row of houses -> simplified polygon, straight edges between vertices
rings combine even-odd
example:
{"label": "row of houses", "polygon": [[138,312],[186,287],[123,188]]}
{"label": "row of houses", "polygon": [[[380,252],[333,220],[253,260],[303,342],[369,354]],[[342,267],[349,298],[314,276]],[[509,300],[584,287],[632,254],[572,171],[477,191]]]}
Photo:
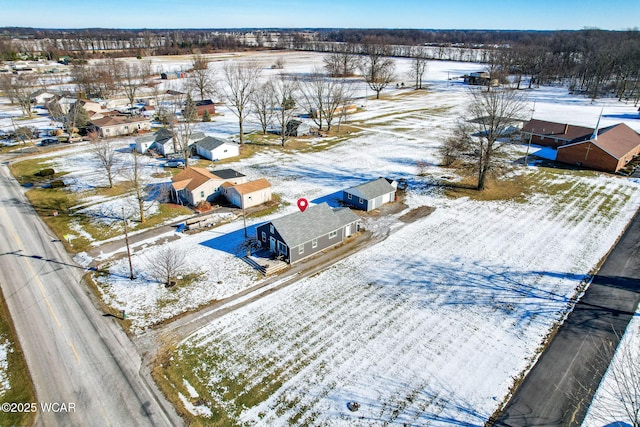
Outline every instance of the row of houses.
{"label": "row of houses", "polygon": [[[280,217],[257,227],[257,238],[261,245],[273,255],[291,264],[325,249],[339,244],[359,230],[361,218],[348,207],[332,208],[325,202],[309,207],[305,210]],[[210,171],[204,168],[188,167],[172,178],[171,189],[174,201],[194,206],[203,201],[213,201],[217,198],[223,196],[233,205],[243,209],[261,205],[272,200],[272,187],[266,178],[250,180],[243,174],[232,169],[226,169]],[[366,211],[371,211],[395,200],[397,185],[395,181],[384,178],[374,180],[343,190],[342,200],[345,205]]]}
{"label": "row of houses", "polygon": [[522,130],[522,141],[526,143],[549,147],[557,150],[556,161],[581,167],[613,173],[619,171],[640,154],[640,135],[624,123],[601,128],[597,125],[593,128],[533,119],[524,124]]}
{"label": "row of houses", "polygon": [[186,138],[186,142],[191,152],[203,158],[213,161],[239,156],[240,152],[240,148],[237,143],[205,135],[203,132],[193,132],[188,135],[176,136],[172,130],[166,128],[162,128],[152,134],[149,134],[138,137],[135,141],[135,148],[139,153],[143,154],[153,150],[165,157],[177,153],[182,145],[178,138]]}

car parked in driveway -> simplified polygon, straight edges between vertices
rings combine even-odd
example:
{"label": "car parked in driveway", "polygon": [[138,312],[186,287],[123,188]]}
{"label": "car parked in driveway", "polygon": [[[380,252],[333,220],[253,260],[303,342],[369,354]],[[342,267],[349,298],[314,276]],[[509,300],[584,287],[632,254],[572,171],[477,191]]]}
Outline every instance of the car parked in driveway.
{"label": "car parked in driveway", "polygon": [[180,160],[170,160],[165,163],[165,167],[180,168],[184,168],[185,166],[184,162]]}
{"label": "car parked in driveway", "polygon": [[48,139],[43,139],[40,143],[41,146],[45,146],[49,145],[58,144],[59,142],[59,140],[54,138],[46,138]]}

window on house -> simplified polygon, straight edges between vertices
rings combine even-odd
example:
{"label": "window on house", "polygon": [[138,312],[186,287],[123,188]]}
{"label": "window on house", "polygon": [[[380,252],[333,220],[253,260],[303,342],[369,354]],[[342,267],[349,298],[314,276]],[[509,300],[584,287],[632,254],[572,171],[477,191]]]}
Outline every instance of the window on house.
{"label": "window on house", "polygon": [[201,191],[200,193],[200,197],[203,197],[201,198],[205,197],[205,195],[204,191]]}
{"label": "window on house", "polygon": [[303,254],[304,252],[304,245],[300,245],[302,246],[299,246],[298,251],[299,254]]}
{"label": "window on house", "polygon": [[363,199],[361,198],[359,198],[359,204],[363,204]]}
{"label": "window on house", "polygon": [[329,234],[329,239],[332,239],[336,237],[337,235],[337,231],[334,231]]}
{"label": "window on house", "polygon": [[267,241],[266,232],[262,231],[261,235],[263,243],[264,242],[266,242]]}
{"label": "window on house", "polygon": [[312,242],[312,248],[316,248],[318,244],[317,239],[313,239]]}
{"label": "window on house", "polygon": [[287,253],[287,246],[281,242],[278,242],[278,251],[284,255],[288,254]]}
{"label": "window on house", "polygon": [[352,194],[348,193],[347,196],[348,200],[351,200],[352,198]]}
{"label": "window on house", "polygon": [[274,234],[272,233],[274,233],[274,226],[272,225],[270,225],[270,233]]}

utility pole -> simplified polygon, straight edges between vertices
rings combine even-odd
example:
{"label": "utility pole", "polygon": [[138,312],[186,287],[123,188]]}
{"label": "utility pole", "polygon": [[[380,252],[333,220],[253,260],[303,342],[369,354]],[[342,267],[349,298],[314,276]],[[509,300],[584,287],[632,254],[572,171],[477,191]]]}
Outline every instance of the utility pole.
{"label": "utility pole", "polygon": [[528,155],[529,153],[532,140],[533,132],[534,134],[535,129],[532,128],[531,132],[529,136],[528,144],[526,154],[525,153],[524,166],[526,167],[528,164]]}
{"label": "utility pole", "polygon": [[128,260],[130,272],[129,278],[131,280],[135,279],[134,278],[131,255],[128,236],[127,219],[125,215],[125,211],[124,207],[122,207],[123,219],[124,224],[125,240],[127,251]]}

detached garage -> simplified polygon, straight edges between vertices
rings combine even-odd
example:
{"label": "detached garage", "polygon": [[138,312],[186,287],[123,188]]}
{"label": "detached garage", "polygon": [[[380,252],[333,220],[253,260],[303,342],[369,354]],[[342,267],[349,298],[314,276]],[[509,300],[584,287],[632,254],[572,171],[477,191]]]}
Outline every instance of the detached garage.
{"label": "detached garage", "polygon": [[396,187],[385,178],[381,178],[353,187],[343,190],[343,202],[360,210],[369,211],[379,208],[385,203],[391,202],[395,200]]}

